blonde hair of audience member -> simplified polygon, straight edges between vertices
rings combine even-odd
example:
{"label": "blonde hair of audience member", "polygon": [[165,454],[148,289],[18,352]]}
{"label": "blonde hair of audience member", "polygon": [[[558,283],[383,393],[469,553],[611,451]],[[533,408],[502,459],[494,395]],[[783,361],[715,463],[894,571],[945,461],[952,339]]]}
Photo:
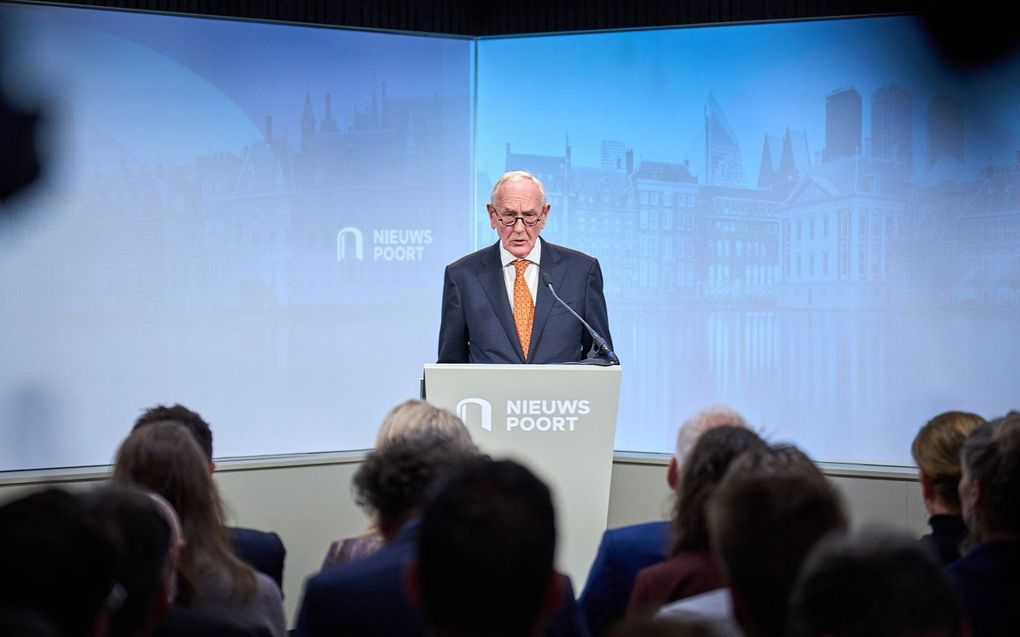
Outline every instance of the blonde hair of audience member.
{"label": "blonde hair of audience member", "polygon": [[726,426],[749,428],[747,421],[740,413],[726,406],[716,405],[698,411],[681,425],[677,438],[675,452],[670,461],[667,472],[667,483],[671,490],[677,493],[685,461],[701,435],[706,431],[715,427]]}
{"label": "blonde hair of audience member", "polygon": [[912,455],[919,468],[924,503],[929,515],[960,515],[960,504],[958,490],[961,474],[960,454],[965,438],[977,426],[985,422],[984,418],[972,413],[952,411],[937,415],[921,428],[912,443]]}
{"label": "blonde hair of audience member", "polygon": [[447,410],[437,407],[423,400],[412,399],[395,406],[385,417],[377,433],[376,448],[381,447],[395,438],[411,432],[433,431],[448,434],[458,438],[462,438],[466,445],[473,445],[469,432],[459,417]]}
{"label": "blonde hair of audience member", "polygon": [[220,569],[227,574],[242,601],[248,601],[256,591],[255,572],[233,554],[224,524],[223,506],[217,489],[209,471],[207,459],[189,431],[180,424],[167,422],[150,425],[136,430],[123,442],[117,454],[113,477],[115,481],[129,482],[153,491],[167,500],[175,511],[183,532],[184,544],[180,552],[178,566],[178,600],[187,607],[210,569]]}
{"label": "blonde hair of audience member", "polygon": [[959,486],[962,513],[969,529],[982,542],[1020,539],[1020,412],[1010,412],[1007,416],[979,425],[968,436],[964,443],[962,454],[962,475]]}

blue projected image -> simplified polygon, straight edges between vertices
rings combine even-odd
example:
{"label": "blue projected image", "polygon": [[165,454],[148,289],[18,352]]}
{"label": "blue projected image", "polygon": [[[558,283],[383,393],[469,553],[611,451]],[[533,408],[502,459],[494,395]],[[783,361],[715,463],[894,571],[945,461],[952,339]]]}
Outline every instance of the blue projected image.
{"label": "blue projected image", "polygon": [[624,366],[617,449],[669,453],[678,424],[700,407],[722,402],[741,410],[772,439],[793,440],[819,460],[910,465],[909,441],[923,421],[948,408],[994,416],[1016,406],[1011,364],[1020,356],[1020,111],[1020,58],[968,74],[949,72],[915,18],[897,17],[472,40],[44,6],[2,4],[8,91],[45,105],[51,131],[47,179],[13,204],[18,212],[0,219],[0,470],[106,463],[141,407],[178,401],[200,410],[217,430],[217,455],[234,456],[366,448],[387,407],[416,393],[422,363],[435,361],[443,266],[495,240],[484,209],[492,184],[506,170],[527,169],[543,179],[552,207],[544,237],[601,259],[614,344]]}
{"label": "blue projected image", "polygon": [[0,352],[0,436],[13,443],[0,447],[0,468],[106,463],[141,407],[178,401],[194,407],[216,425],[219,456],[370,448],[376,426],[389,406],[415,393],[422,361],[434,359],[442,267],[471,247],[464,220],[472,202],[470,155],[470,41],[53,7],[4,5],[0,16],[20,42],[10,50],[20,93],[45,98],[56,141],[50,181],[21,203],[23,226],[5,219],[0,229]]}
{"label": "blue projected image", "polygon": [[[743,411],[772,438],[793,440],[821,460],[910,465],[909,444],[918,427],[941,410],[955,408],[993,415],[1016,406],[1010,371],[1020,344],[1020,204],[1018,73],[1017,59],[976,79],[946,72],[916,19],[888,18],[485,40],[479,45],[477,164],[480,199],[503,170],[530,170],[544,181],[552,207],[545,236],[601,259],[616,349],[625,366],[617,449],[668,452],[680,422],[700,407],[723,402]],[[479,214],[477,236],[485,242],[487,221]]]}

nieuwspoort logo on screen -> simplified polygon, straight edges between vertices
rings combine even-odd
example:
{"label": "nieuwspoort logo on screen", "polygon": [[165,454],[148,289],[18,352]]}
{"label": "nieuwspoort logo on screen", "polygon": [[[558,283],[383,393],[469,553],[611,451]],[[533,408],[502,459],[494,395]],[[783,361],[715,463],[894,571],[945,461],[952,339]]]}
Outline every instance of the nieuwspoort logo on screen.
{"label": "nieuwspoort logo on screen", "polygon": [[415,262],[423,260],[426,248],[433,243],[432,231],[428,229],[411,229],[403,228],[375,229],[371,231],[371,250],[366,256],[365,234],[361,229],[349,226],[338,231],[337,236],[336,259],[342,261],[349,259],[361,261],[368,259],[374,261],[399,262]]}

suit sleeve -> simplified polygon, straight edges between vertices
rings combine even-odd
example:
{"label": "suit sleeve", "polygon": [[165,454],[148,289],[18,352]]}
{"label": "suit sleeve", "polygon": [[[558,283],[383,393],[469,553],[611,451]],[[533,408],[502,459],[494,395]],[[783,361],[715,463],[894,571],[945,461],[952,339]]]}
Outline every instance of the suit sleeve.
{"label": "suit sleeve", "polygon": [[448,265],[444,277],[441,322],[439,333],[438,352],[438,363],[469,363],[468,340],[467,326],[460,292],[456,281],[452,275]]}
{"label": "suit sleeve", "polygon": [[[603,287],[603,278],[600,266],[597,259],[593,259],[594,263],[589,271],[587,279],[587,288],[585,298],[585,318],[595,331],[604,337],[611,348],[615,350],[609,328],[607,307]],[[590,337],[585,332],[585,352],[590,346]]]}

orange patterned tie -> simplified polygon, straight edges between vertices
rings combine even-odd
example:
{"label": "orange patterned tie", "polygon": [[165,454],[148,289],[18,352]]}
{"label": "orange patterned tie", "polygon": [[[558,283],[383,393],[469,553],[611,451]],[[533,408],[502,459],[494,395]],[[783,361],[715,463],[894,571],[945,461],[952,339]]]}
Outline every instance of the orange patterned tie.
{"label": "orange patterned tie", "polygon": [[514,320],[525,360],[528,356],[534,316],[534,303],[528,286],[524,276],[525,271],[529,265],[529,261],[521,259],[513,262],[516,272],[513,291],[514,302],[513,307]]}

